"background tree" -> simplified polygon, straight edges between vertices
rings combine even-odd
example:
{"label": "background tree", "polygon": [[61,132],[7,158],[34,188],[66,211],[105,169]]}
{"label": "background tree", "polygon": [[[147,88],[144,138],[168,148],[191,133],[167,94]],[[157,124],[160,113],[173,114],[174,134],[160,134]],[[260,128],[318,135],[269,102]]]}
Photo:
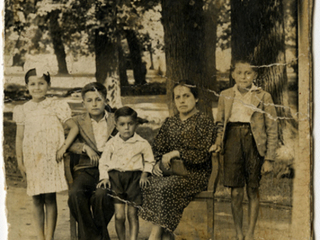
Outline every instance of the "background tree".
{"label": "background tree", "polygon": [[286,61],[285,46],[284,17],[283,4],[282,0],[265,0],[261,1],[239,0],[231,0],[231,37],[232,59],[243,58],[251,58],[254,65],[258,66],[258,75],[257,84],[270,93],[276,106],[279,122],[279,132],[280,139],[283,143],[283,136],[282,131],[288,122],[296,126],[296,124],[292,117],[288,107]]}
{"label": "background tree", "polygon": [[[214,2],[194,1],[177,0],[173,1],[165,0],[161,0],[162,12],[162,21],[164,29],[164,37],[167,72],[167,91],[169,106],[169,110],[171,115],[175,113],[174,105],[172,99],[172,92],[174,83],[187,78],[197,84],[200,90],[199,103],[199,108],[210,116],[212,116],[212,103],[214,99],[214,94],[209,90],[215,90],[216,84],[215,78],[216,74],[215,63],[212,64],[209,75],[208,67],[208,57],[206,53],[207,49],[211,48],[211,52],[215,57],[215,49],[216,41],[215,37],[206,38],[206,30],[215,30],[216,15],[212,15],[211,18],[206,18],[205,12],[209,7],[204,4],[210,4],[210,8],[214,6]],[[210,24],[212,29],[208,29],[206,24]]]}
{"label": "background tree", "polygon": [[125,31],[126,37],[130,51],[130,55],[131,63],[133,71],[136,86],[137,85],[141,85],[146,84],[146,70],[144,65],[142,61],[142,47],[140,42],[135,31],[133,30],[127,30]]}
{"label": "background tree", "polygon": [[[32,14],[28,14],[28,10],[26,13],[26,17],[28,20],[27,24],[30,26],[37,26],[40,30],[39,34],[45,34],[49,32],[51,39],[51,43],[53,47],[56,57],[58,65],[58,74],[68,74],[68,70],[66,60],[66,55],[65,48],[63,42],[62,36],[63,36],[59,21],[59,16],[64,5],[60,3],[61,1],[54,0],[50,2],[46,0],[41,1],[33,0],[20,1],[20,6],[24,9],[30,8],[32,5]],[[35,45],[39,43],[34,41]],[[32,39],[35,40],[35,38]]]}

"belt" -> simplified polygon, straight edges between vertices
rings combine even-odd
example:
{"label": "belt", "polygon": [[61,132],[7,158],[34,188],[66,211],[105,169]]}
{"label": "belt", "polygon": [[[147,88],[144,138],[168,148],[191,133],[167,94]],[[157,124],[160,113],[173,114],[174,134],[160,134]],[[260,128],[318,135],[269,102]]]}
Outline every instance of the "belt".
{"label": "belt", "polygon": [[230,128],[228,127],[243,128],[250,128],[250,123],[240,122],[228,122],[227,127]]}

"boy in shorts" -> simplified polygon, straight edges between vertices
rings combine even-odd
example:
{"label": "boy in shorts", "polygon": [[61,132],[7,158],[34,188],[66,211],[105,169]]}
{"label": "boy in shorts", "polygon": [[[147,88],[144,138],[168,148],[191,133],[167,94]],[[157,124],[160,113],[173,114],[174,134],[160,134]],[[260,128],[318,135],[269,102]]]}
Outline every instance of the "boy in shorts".
{"label": "boy in shorts", "polygon": [[[219,99],[217,118],[216,122],[218,129],[218,136],[215,144],[209,150],[217,153],[221,151],[224,156],[224,186],[231,188],[231,206],[237,237],[240,240],[250,240],[254,239],[254,231],[258,216],[259,206],[259,184],[262,173],[266,173],[272,171],[275,154],[278,142],[277,125],[277,116],[274,104],[270,94],[253,84],[257,76],[257,73],[248,61],[235,61],[232,71],[232,76],[236,83],[233,87],[221,92]],[[245,238],[242,230],[243,214],[242,204],[244,195],[244,188],[245,184],[249,203],[248,213],[249,219],[249,226]]]}
{"label": "boy in shorts", "polygon": [[125,215],[125,204],[128,204],[127,214],[129,223],[131,240],[136,240],[138,235],[139,225],[137,212],[138,212],[137,206],[142,204],[141,188],[149,185],[148,175],[151,174],[155,161],[150,144],[144,139],[135,133],[137,125],[137,114],[131,107],[122,107],[115,112],[116,129],[120,132],[106,144],[101,158],[99,162],[100,183],[96,186],[99,188],[111,188],[112,194],[114,198],[115,216],[115,223],[117,235],[120,240],[125,240]]}

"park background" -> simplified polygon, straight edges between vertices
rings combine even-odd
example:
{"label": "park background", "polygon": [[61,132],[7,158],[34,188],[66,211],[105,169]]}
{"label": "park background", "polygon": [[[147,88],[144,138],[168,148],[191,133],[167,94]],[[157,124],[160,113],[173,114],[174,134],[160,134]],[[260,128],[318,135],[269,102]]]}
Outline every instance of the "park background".
{"label": "park background", "polygon": [[[196,82],[202,90],[200,98],[202,111],[215,115],[218,95],[220,91],[230,86],[229,71],[232,57],[239,54],[252,55],[257,65],[269,67],[261,68],[258,84],[271,93],[276,104],[283,106],[278,109],[280,134],[277,164],[273,173],[263,177],[261,187],[261,198],[265,205],[289,211],[289,220],[292,204],[295,152],[297,148],[298,90],[297,67],[297,9],[295,1],[278,0],[253,2],[248,0],[240,1],[153,1],[149,0],[133,1],[26,1],[7,1],[5,6],[4,91],[4,135],[3,150],[7,182],[8,186],[23,186],[17,167],[14,150],[15,125],[12,121],[12,110],[15,105],[22,104],[29,99],[24,84],[24,75],[27,70],[34,67],[48,70],[52,75],[52,86],[48,96],[60,98],[68,102],[76,114],[82,111],[79,91],[87,82],[96,81],[104,83],[114,94],[109,97],[113,106],[128,105],[136,109],[141,117],[150,121],[141,127],[141,133],[151,142],[165,118],[175,112],[170,99],[172,83],[181,79],[190,78]],[[216,195],[218,201],[229,201],[229,191],[219,185]],[[264,14],[253,14],[261,9]],[[232,225],[230,225],[231,233],[226,234],[232,236]],[[278,212],[274,217],[281,217]],[[240,17],[238,21],[231,21]]]}

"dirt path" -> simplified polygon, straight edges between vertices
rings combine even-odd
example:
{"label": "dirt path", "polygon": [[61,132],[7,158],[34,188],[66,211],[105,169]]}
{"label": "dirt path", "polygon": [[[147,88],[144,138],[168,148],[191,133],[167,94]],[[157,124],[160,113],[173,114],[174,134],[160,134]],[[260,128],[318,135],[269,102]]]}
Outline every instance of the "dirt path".
{"label": "dirt path", "polygon": [[[9,184],[7,195],[7,217],[9,225],[8,240],[36,240],[36,236],[33,232],[32,213],[32,203],[31,198],[26,195],[26,190],[24,186],[20,184]],[[282,240],[291,239],[290,234],[290,229],[291,209],[275,209],[268,206],[260,208],[260,214],[256,230],[256,240]],[[200,202],[192,202],[184,212],[183,218],[176,231],[176,240],[200,240],[205,239],[206,229],[206,205]],[[229,240],[234,239],[235,233],[233,229],[232,217],[230,207],[230,203],[220,202],[215,202],[215,239]],[[70,240],[69,221],[69,210],[67,204],[67,191],[57,194],[59,216],[55,236],[55,240]],[[139,240],[146,240],[150,232],[151,224],[140,219],[140,227]],[[109,226],[109,230],[112,240],[117,240],[113,219]],[[245,219],[244,229],[248,228]]]}

